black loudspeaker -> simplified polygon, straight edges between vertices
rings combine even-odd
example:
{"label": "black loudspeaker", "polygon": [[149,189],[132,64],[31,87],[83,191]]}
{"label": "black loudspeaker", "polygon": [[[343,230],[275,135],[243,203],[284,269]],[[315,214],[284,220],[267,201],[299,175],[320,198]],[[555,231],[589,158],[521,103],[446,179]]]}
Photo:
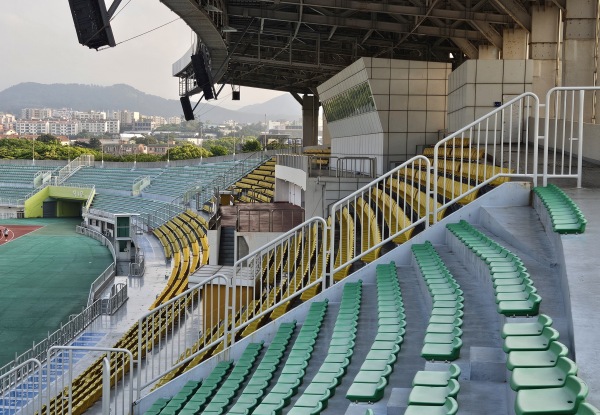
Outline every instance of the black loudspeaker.
{"label": "black loudspeaker", "polygon": [[206,61],[204,55],[199,53],[191,56],[191,60],[194,71],[194,74],[197,84],[203,91],[205,100],[214,99],[214,95],[212,86],[213,84],[212,77]]}
{"label": "black loudspeaker", "polygon": [[232,100],[237,101],[241,100],[240,99],[240,92],[239,90],[237,91],[232,91]]}
{"label": "black loudspeaker", "polygon": [[184,115],[186,121],[194,120],[194,116],[193,111],[190,100],[188,96],[182,96],[184,97],[180,97],[180,100],[182,107]]}
{"label": "black loudspeaker", "polygon": [[109,46],[113,47],[116,45],[110,24],[110,21],[104,0],[69,0],[69,4],[71,11],[79,43],[94,49],[97,49],[103,46]]}

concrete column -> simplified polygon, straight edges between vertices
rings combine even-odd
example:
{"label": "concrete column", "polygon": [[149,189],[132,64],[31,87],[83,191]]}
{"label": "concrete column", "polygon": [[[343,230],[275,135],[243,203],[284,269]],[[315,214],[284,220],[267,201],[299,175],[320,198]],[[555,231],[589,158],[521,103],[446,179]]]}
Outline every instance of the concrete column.
{"label": "concrete column", "polygon": [[305,94],[303,97],[302,109],[303,119],[303,146],[314,146],[318,145],[318,114],[320,103],[317,95],[311,95]]}
{"label": "concrete column", "polygon": [[498,60],[500,56],[500,52],[498,48],[492,45],[480,45],[479,48],[479,55],[478,59],[483,60]]}
{"label": "concrete column", "polygon": [[528,59],[528,37],[529,35],[527,31],[523,29],[518,28],[516,29],[506,29],[503,33],[503,60],[523,60]]}
{"label": "concrete column", "polygon": [[325,116],[323,116],[323,123],[322,140],[322,144],[327,147],[331,147],[331,136]]}
{"label": "concrete column", "polygon": [[[595,44],[596,28],[597,2],[590,0],[567,0],[567,10],[565,14],[564,42],[563,53],[563,86],[594,86],[594,74],[597,69],[597,61]],[[589,122],[593,111],[592,104],[592,94],[586,94],[584,120]]]}
{"label": "concrete column", "polygon": [[556,86],[559,86],[561,82],[560,75],[560,60],[558,54],[558,44],[560,37],[562,23],[560,17],[560,10],[552,4],[544,6],[532,7],[532,27],[530,49],[530,56],[533,61],[532,91],[543,101],[548,90]]}

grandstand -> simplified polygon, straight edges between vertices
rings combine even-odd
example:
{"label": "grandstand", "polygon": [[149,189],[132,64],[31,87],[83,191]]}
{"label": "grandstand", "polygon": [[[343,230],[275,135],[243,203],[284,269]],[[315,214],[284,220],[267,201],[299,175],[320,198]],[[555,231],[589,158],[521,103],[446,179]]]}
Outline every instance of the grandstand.
{"label": "grandstand", "polygon": [[[528,59],[528,33],[506,22],[525,28],[533,20],[521,2],[496,2],[506,15],[488,9],[488,2],[480,2],[475,13],[455,1],[442,10],[435,1],[426,12],[414,5],[390,5],[390,20],[376,18],[383,12],[377,4],[347,3],[356,9],[345,18],[340,4],[298,5],[286,2],[190,6],[184,2],[163,0],[204,37],[173,67],[185,97],[204,89],[196,70],[207,71],[195,61],[209,49],[221,68],[241,68],[253,75],[246,58],[231,66],[223,32],[244,36],[253,24],[265,25],[289,51],[290,78],[277,73],[240,81],[290,90],[303,106],[305,151],[297,154],[253,155],[244,162],[191,162],[185,167],[150,166],[103,169],[86,165],[48,173],[57,187],[67,188],[84,207],[82,232],[108,239],[117,261],[146,271],[122,276],[120,289],[132,290],[133,301],[102,321],[113,330],[91,348],[77,339],[50,350],[46,361],[15,362],[16,372],[4,372],[0,380],[2,411],[59,414],[103,413],[164,415],[397,414],[600,414],[600,376],[595,368],[600,335],[595,329],[597,304],[598,168],[584,160],[600,161],[592,138],[598,136],[595,87],[555,87],[557,63],[564,64],[566,86],[578,80],[567,52],[562,63],[538,51],[563,48],[560,34],[554,42],[538,29],[531,43],[536,59]],[[307,219],[298,225],[286,214],[287,226],[264,232],[224,214],[225,206],[251,211],[254,204],[266,204],[271,221],[281,201],[295,206]],[[446,33],[444,21],[456,19],[451,40],[462,47],[450,50],[445,38],[427,45],[426,53],[416,45],[424,33]],[[354,33],[341,23],[376,28],[351,39],[363,39],[320,50],[321,39]],[[430,61],[382,58],[407,46],[422,58],[436,52],[447,58]],[[560,20],[566,5],[534,8],[537,28],[547,19]],[[323,105],[327,129],[320,147],[316,136],[317,104]],[[598,18],[583,25],[569,24],[563,49],[574,47],[576,27],[595,27]],[[500,60],[494,25],[506,30],[505,59]],[[283,62],[261,58],[259,45],[257,63],[262,75]],[[496,45],[473,45],[483,37],[466,24],[477,26]],[[296,34],[306,42],[299,53],[315,62],[297,61]],[[307,35],[305,29],[334,21],[341,24]],[[49,176],[27,176],[33,190]],[[82,336],[93,337],[98,323],[82,329]],[[403,31],[382,37],[385,28],[400,26]],[[74,184],[89,184],[85,198]],[[414,27],[404,24],[405,15],[416,18]],[[300,77],[292,86],[277,83],[294,77]],[[114,298],[115,287],[97,295]],[[293,37],[281,28],[296,24]],[[321,67],[321,60],[333,56],[328,67]],[[430,18],[439,24],[420,26]],[[226,22],[239,31],[224,30]]]}

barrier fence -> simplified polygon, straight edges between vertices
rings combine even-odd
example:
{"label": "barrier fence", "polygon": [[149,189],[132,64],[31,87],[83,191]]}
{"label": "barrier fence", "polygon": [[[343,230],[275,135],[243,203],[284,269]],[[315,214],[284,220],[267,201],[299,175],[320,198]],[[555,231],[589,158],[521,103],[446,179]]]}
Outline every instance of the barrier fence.
{"label": "barrier fence", "polygon": [[43,386],[41,364],[39,360],[35,359],[29,359],[15,367],[0,377],[0,414],[8,414],[33,415],[42,411],[42,392]]}
{"label": "barrier fence", "polygon": [[[131,414],[133,409],[134,395],[134,386],[133,355],[128,349],[75,346],[56,346],[48,350],[45,364],[47,384],[47,395],[53,398],[46,404],[46,415],[57,414],[73,414],[73,400],[81,397],[74,397],[73,390],[73,382],[76,377],[74,367],[80,358],[79,352],[89,352],[101,354],[102,364],[102,415],[117,414]],[[84,411],[89,408],[78,408],[78,411]]]}
{"label": "barrier fence", "polygon": [[317,288],[317,286],[325,287],[324,270],[326,260],[327,222],[321,218],[312,218],[297,226],[256,251],[235,262],[233,270],[232,295],[231,305],[233,317],[231,343],[248,327],[250,332],[257,328],[258,323],[272,311],[290,301],[308,290]]}
{"label": "barrier fence", "polygon": [[60,328],[54,332],[49,334],[46,338],[39,342],[33,344],[32,348],[19,355],[15,356],[15,359],[0,368],[0,380],[14,368],[22,364],[28,360],[33,359],[43,362],[47,352],[51,347],[66,345],[85,329],[90,323],[102,313],[101,301],[97,300],[91,305],[86,308],[80,313],[71,318],[65,325],[61,324]]}
{"label": "barrier fence", "polygon": [[142,316],[138,322],[138,343],[137,350],[138,368],[144,367],[137,380],[137,390],[140,392],[168,373],[174,371],[222,342],[229,330],[229,311],[230,279],[218,273]]}

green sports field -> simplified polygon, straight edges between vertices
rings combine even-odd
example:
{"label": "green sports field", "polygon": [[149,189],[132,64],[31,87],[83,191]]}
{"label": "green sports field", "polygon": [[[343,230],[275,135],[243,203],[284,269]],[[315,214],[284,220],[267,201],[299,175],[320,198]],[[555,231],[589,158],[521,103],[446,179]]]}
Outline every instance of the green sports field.
{"label": "green sports field", "polygon": [[0,225],[35,225],[43,227],[0,246],[0,367],[15,358],[15,353],[20,354],[32,346],[33,341],[37,342],[45,338],[48,332],[52,332],[68,321],[69,315],[78,313],[86,306],[90,285],[112,261],[109,251],[97,241],[75,233],[75,226],[80,223],[80,219],[21,219],[17,220],[1,220]]}

